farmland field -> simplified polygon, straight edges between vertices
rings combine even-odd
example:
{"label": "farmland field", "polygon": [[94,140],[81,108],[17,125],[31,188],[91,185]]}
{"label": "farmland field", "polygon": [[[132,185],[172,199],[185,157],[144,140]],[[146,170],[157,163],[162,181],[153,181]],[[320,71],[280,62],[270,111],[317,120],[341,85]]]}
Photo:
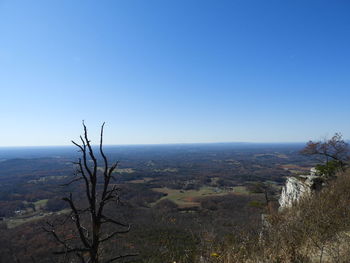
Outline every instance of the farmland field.
{"label": "farmland field", "polygon": [[201,188],[198,190],[181,190],[165,188],[153,188],[154,191],[163,193],[167,195],[159,199],[156,203],[164,199],[168,199],[174,202],[181,208],[199,206],[199,198],[203,197],[212,196],[220,196],[232,193],[238,193],[242,194],[247,193],[244,186],[238,186],[228,190],[221,189],[214,187],[210,187],[206,186]]}

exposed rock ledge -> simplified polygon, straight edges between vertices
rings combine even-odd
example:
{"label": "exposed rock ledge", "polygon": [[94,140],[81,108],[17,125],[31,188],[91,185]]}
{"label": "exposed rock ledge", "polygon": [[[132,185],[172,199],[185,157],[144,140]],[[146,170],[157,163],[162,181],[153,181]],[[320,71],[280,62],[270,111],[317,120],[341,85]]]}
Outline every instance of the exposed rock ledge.
{"label": "exposed rock ledge", "polygon": [[285,186],[282,189],[281,195],[279,199],[280,209],[282,209],[290,207],[297,203],[302,197],[309,195],[313,192],[320,189],[324,184],[323,177],[315,174],[314,169],[312,169],[310,175],[291,176],[287,178]]}

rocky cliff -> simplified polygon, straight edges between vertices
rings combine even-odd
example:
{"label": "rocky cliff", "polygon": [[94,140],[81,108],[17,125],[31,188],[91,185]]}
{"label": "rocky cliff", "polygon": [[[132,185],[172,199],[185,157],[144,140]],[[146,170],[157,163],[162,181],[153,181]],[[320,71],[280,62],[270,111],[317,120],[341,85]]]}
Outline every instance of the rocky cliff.
{"label": "rocky cliff", "polygon": [[323,177],[315,174],[314,170],[311,170],[310,175],[305,175],[293,176],[287,177],[286,183],[282,190],[281,195],[279,200],[280,208],[281,209],[293,206],[293,204],[297,203],[302,197],[309,195],[314,191],[318,190],[323,186],[324,182]]}

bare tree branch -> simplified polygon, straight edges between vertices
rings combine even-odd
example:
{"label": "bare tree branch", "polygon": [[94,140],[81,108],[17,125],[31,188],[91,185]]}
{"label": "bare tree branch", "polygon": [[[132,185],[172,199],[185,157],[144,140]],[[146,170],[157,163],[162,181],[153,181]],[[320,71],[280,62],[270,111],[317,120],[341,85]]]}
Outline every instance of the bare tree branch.
{"label": "bare tree branch", "polygon": [[86,248],[91,248],[91,245],[89,241],[85,236],[80,221],[80,215],[74,203],[72,198],[72,194],[71,193],[69,198],[63,198],[64,201],[68,202],[73,213],[74,219],[75,219],[74,221],[80,237],[80,239]]}
{"label": "bare tree branch", "polygon": [[[84,135],[80,136],[81,144],[71,141],[77,147],[82,156],[78,161],[73,163],[77,169],[75,177],[62,186],[68,186],[79,181],[83,180],[88,207],[84,209],[79,208],[71,193],[68,197],[62,199],[69,204],[71,211],[59,225],[64,225],[70,218],[74,224],[77,234],[64,239],[60,238],[56,232],[53,224],[47,223],[48,227],[44,227],[44,231],[50,233],[54,238],[64,249],[54,253],[58,255],[65,255],[66,259],[68,254],[72,254],[79,258],[81,262],[99,263],[101,254],[103,251],[101,244],[106,242],[120,234],[126,233],[130,231],[131,225],[120,222],[117,220],[107,217],[104,213],[105,205],[113,201],[119,202],[119,193],[120,189],[115,185],[110,185],[111,179],[114,179],[113,174],[119,163],[115,162],[109,168],[108,160],[103,150],[104,122],[101,126],[99,152],[102,158],[103,164],[102,178],[98,181],[99,171],[98,161],[95,155],[94,150],[88,137],[87,128],[83,120],[83,125]],[[107,234],[102,231],[102,224],[109,224],[123,229],[113,230],[111,234]],[[128,257],[137,255],[131,254],[114,257],[105,262],[111,262]],[[88,228],[82,224],[82,218],[86,226],[86,220],[85,215],[89,215]],[[81,247],[71,244],[80,240]],[[102,181],[102,188],[101,191],[98,184]]]}
{"label": "bare tree branch", "polygon": [[122,234],[127,233],[130,231],[131,227],[131,226],[130,224],[126,230],[116,231],[101,239],[100,240],[101,243],[106,241],[110,239],[118,234]]}
{"label": "bare tree branch", "polygon": [[138,256],[138,254],[126,254],[128,255],[123,255],[112,258],[104,262],[106,263],[110,263],[115,261],[120,260],[125,258]]}

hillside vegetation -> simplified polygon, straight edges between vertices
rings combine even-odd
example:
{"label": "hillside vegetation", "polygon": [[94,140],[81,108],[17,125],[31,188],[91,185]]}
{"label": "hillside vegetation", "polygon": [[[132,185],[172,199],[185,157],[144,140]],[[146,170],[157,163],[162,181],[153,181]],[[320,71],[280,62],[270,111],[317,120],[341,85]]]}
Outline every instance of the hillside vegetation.
{"label": "hillside vegetation", "polygon": [[245,242],[237,242],[227,243],[222,250],[221,253],[217,253],[215,260],[208,260],[208,262],[228,262],[232,263],[245,262],[272,262],[276,263],[283,262],[290,263],[327,262],[350,262],[350,172],[348,171],[339,174],[336,178],[332,179],[322,190],[304,198],[296,205],[291,208],[278,212],[271,212],[266,218],[265,226],[259,236],[253,235],[251,236],[247,235]]}

